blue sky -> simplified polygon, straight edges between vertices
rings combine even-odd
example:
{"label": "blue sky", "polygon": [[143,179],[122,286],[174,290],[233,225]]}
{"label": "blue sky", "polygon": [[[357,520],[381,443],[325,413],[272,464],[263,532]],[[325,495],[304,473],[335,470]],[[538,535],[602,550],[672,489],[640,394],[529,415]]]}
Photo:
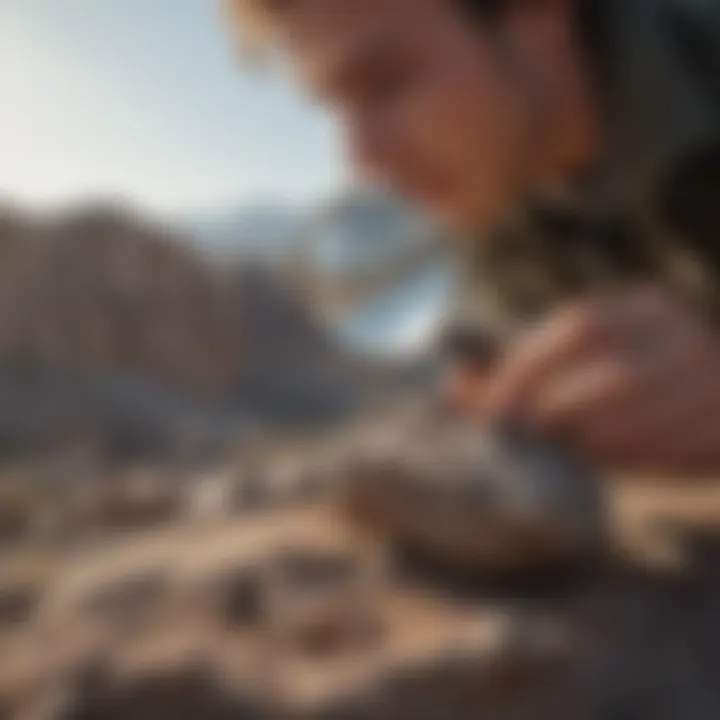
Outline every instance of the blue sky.
{"label": "blue sky", "polygon": [[301,202],[314,201],[330,193],[344,181],[341,160],[330,123],[317,110],[309,107],[282,78],[242,67],[233,54],[218,13],[219,0],[0,0],[0,196],[38,205],[55,205],[92,196],[119,196],[161,212],[222,208],[261,199]]}

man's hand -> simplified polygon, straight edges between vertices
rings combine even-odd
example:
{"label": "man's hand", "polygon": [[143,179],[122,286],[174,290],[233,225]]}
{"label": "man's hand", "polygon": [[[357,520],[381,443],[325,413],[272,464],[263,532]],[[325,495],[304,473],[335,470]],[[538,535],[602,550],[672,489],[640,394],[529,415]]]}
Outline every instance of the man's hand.
{"label": "man's hand", "polygon": [[720,335],[694,311],[669,293],[656,288],[645,288],[564,308],[525,335],[510,350],[489,382],[481,407],[490,417],[515,419],[544,434],[565,440],[570,446],[601,465],[615,470],[662,474],[720,474]]}

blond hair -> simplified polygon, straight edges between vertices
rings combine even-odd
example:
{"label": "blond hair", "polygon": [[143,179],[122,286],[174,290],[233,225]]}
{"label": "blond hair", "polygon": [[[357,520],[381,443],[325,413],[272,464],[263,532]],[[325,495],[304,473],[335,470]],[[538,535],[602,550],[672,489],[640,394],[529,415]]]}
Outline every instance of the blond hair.
{"label": "blond hair", "polygon": [[254,55],[267,44],[270,32],[270,25],[268,15],[262,3],[257,0],[223,0],[223,8],[228,19],[233,32],[243,50]]}

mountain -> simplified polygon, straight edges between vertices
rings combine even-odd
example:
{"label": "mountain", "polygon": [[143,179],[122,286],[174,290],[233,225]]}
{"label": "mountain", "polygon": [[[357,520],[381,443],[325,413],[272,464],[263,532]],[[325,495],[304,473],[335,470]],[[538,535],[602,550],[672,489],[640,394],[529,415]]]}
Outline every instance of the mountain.
{"label": "mountain", "polygon": [[394,356],[416,354],[426,347],[447,309],[452,276],[448,269],[440,234],[427,218],[383,192],[366,189],[354,189],[306,211],[276,203],[257,204],[237,211],[205,216],[184,225],[188,240],[195,249],[228,268],[249,262],[262,262],[280,271],[342,343],[364,354]]}
{"label": "mountain", "polygon": [[212,258],[221,261],[232,261],[240,256],[258,259],[279,259],[294,248],[299,240],[307,212],[300,209],[279,203],[267,202],[238,208],[179,219],[178,227],[197,249]]}
{"label": "mountain", "polygon": [[391,256],[406,249],[428,230],[428,220],[387,194],[363,189],[354,189],[313,207],[299,207],[284,203],[268,201],[174,220],[174,225],[196,249],[222,260],[244,258],[282,260],[290,254],[298,254],[308,263],[323,273],[337,274],[360,271],[381,265]]}
{"label": "mountain", "polygon": [[334,422],[350,414],[375,393],[406,385],[409,375],[394,368],[360,362],[339,348],[283,272],[245,258],[243,262],[216,265],[185,237],[122,208],[92,206],[40,220],[11,210],[0,211],[0,417],[0,457],[22,448],[29,452],[67,440],[89,439],[102,447],[148,449],[187,445],[187,435],[217,438],[237,426],[258,421],[271,426]]}

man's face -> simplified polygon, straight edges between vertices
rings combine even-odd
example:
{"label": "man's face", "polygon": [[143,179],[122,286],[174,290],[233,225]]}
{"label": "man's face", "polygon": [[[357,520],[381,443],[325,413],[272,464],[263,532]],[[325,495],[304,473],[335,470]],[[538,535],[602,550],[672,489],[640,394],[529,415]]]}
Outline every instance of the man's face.
{"label": "man's face", "polygon": [[523,111],[492,35],[462,13],[456,0],[303,0],[294,9],[282,12],[279,21],[280,34],[304,82],[320,100],[327,103],[338,115],[346,132],[351,158],[357,169],[372,180],[384,182],[460,227],[481,227],[497,216],[518,186],[523,147]]}

